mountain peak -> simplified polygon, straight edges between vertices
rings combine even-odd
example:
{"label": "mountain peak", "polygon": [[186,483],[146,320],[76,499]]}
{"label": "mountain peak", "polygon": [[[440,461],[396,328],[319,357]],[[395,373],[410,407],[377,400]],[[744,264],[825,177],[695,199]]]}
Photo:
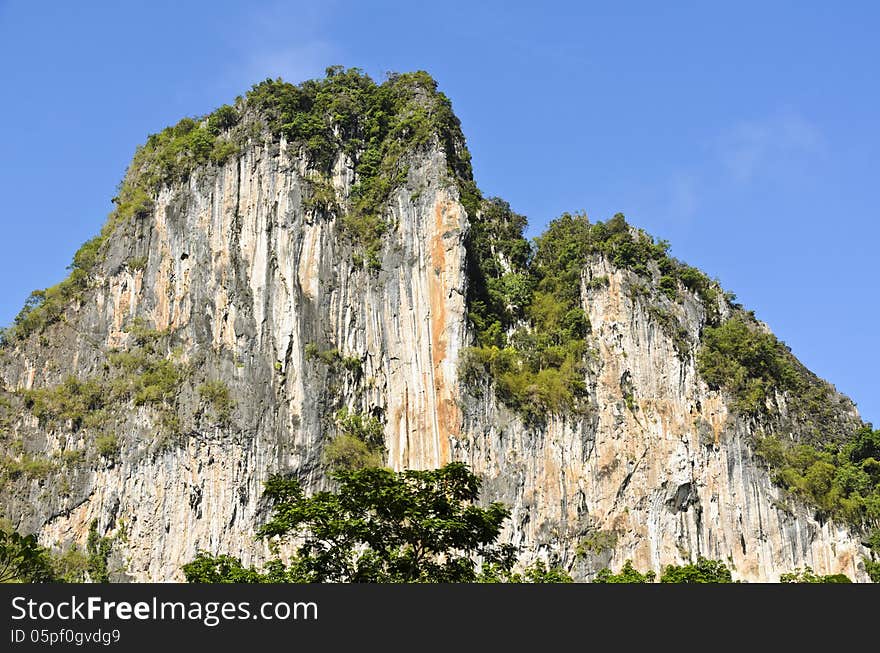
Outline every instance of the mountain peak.
{"label": "mountain peak", "polygon": [[358,70],[331,67],[325,78],[296,85],[265,79],[233,103],[151,135],[133,158],[106,226],[76,253],[69,278],[32,296],[0,350],[0,422],[5,450],[0,473],[3,515],[21,532],[37,532],[43,544],[64,552],[100,539],[123,579],[181,579],[181,566],[206,546],[254,562],[262,555],[252,538],[265,511],[262,483],[276,472],[295,476],[309,492],[328,488],[333,468],[383,464],[395,469],[437,467],[451,461],[466,462],[483,479],[484,497],[512,507],[505,541],[522,545],[526,564],[541,558],[583,580],[627,562],[652,570],[705,557],[731,561],[738,579],[773,580],[797,567],[867,579],[869,550],[861,541],[877,520],[876,433],[860,422],[851,402],[803,367],[785,346],[706,274],[668,256],[668,247],[617,215],[603,223],[564,213],[531,243],[523,235],[526,219],[500,198],[483,198],[475,186],[464,138],[448,101],[425,72],[394,75],[378,84]]}

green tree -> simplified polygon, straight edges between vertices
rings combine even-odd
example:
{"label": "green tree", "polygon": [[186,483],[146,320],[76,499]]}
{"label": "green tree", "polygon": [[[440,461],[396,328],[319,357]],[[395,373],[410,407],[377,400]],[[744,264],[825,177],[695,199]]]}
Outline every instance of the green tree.
{"label": "green tree", "polygon": [[276,476],[266,484],[266,496],[274,501],[273,518],[259,530],[259,538],[268,539],[276,552],[280,543],[295,538],[301,544],[287,565],[277,556],[261,570],[244,566],[238,558],[201,552],[182,568],[188,582],[223,583],[336,582],[469,582],[492,583],[570,583],[573,579],[564,570],[538,561],[518,572],[512,570],[516,561],[513,546],[495,544],[502,524],[509,511],[497,502],[485,508],[476,507],[480,481],[462,463],[453,463],[437,470],[396,472],[374,468],[340,471],[333,475],[339,484],[338,492],[322,492],[306,498],[298,481]]}
{"label": "green tree", "polygon": [[[868,532],[880,523],[880,461],[876,458],[880,432],[872,430],[871,425],[864,425],[844,443],[826,443],[820,448],[810,444],[794,443],[785,438],[769,435],[755,441],[755,454],[764,461],[773,473],[774,481],[792,493],[805,499],[824,517],[832,517],[844,520]],[[880,549],[880,537],[874,535],[874,545],[869,534],[866,544],[877,553]]]}
{"label": "green tree", "polygon": [[880,560],[875,559],[880,557],[880,528],[874,528],[864,543],[871,549],[870,558],[863,558],[866,570],[873,583],[880,583]]}
{"label": "green tree", "polygon": [[763,332],[756,323],[744,314],[737,314],[717,327],[708,326],[702,334],[702,345],[697,357],[698,371],[711,388],[724,388],[736,398],[736,408],[746,413],[757,414],[764,410],[767,398],[777,389],[793,391],[798,389],[800,381],[790,352],[771,334]]}
{"label": "green tree", "polygon": [[93,521],[90,526],[86,545],[88,574],[93,582],[102,583],[110,583],[108,561],[112,546],[112,538],[103,537],[98,534],[97,527],[97,521]]}
{"label": "green tree", "polygon": [[226,555],[213,556],[203,551],[198,553],[195,559],[183,567],[187,581],[193,583],[257,583],[264,582],[264,576],[253,569],[244,567],[239,559]]}
{"label": "green tree", "polygon": [[619,573],[615,575],[610,569],[606,568],[599,571],[593,580],[592,583],[612,584],[635,583],[641,584],[654,582],[656,575],[654,571],[649,571],[643,574],[636,570],[633,566],[631,561],[627,560]]}
{"label": "green tree", "polygon": [[13,530],[0,529],[0,583],[20,582],[25,583],[39,583],[50,582],[54,580],[50,556],[44,547],[39,545],[34,534],[24,536]]}
{"label": "green tree", "polygon": [[880,583],[880,562],[875,561],[868,559],[864,559],[865,568],[869,576],[874,583]]}
{"label": "green tree", "polygon": [[[297,479],[275,476],[266,483],[266,495],[273,503],[272,517],[258,532],[258,537],[270,542],[276,553],[281,542],[299,542],[296,552],[286,565],[277,556],[262,571],[244,567],[238,559],[201,553],[182,568],[188,582],[478,582],[481,577],[478,559],[492,566],[499,579],[509,572],[514,562],[511,546],[495,545],[509,510],[498,502],[483,508],[476,505],[481,481],[462,463],[451,463],[437,470],[395,472],[378,468],[334,472],[332,476],[339,486],[335,492],[323,491],[307,497]],[[545,569],[534,568],[530,578],[556,578]]]}
{"label": "green tree", "polygon": [[53,571],[53,575],[56,582],[71,583],[81,583],[86,582],[88,571],[88,557],[84,551],[75,544],[69,548],[51,556],[51,562]]}
{"label": "green tree", "polygon": [[780,575],[780,583],[806,583],[810,584],[831,583],[849,583],[853,582],[844,574],[820,575],[815,574],[810,566],[808,566],[803,569],[797,568],[792,572]]}
{"label": "green tree", "polygon": [[510,550],[510,560],[504,559],[500,562],[484,563],[483,568],[477,579],[478,583],[518,583],[541,584],[568,584],[574,582],[571,576],[562,568],[555,566],[548,567],[543,561],[539,560],[524,568],[522,572],[512,571],[512,565],[513,561],[512,556],[514,551]]}
{"label": "green tree", "polygon": [[660,583],[733,583],[731,573],[722,561],[709,559],[699,556],[697,562],[683,566],[667,565],[660,578]]}

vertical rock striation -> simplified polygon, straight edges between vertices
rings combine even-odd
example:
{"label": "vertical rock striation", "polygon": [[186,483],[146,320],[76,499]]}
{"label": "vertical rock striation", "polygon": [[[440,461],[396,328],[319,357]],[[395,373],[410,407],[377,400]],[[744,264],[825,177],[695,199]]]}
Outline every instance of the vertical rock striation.
{"label": "vertical rock striation", "polygon": [[[457,376],[462,351],[472,340],[466,309],[468,219],[445,134],[401,155],[405,174],[387,195],[378,270],[363,264],[341,226],[343,211],[317,210],[312,201],[316,178],[300,146],[261,131],[223,164],[198,167],[180,183],[164,185],[144,215],[117,226],[83,298],[66,306],[63,319],[3,347],[0,374],[10,412],[5,417],[6,462],[44,460],[44,467],[4,475],[3,515],[22,531],[36,531],[47,546],[83,545],[91,527],[113,538],[113,579],[181,580],[180,566],[202,549],[236,555],[251,564],[267,553],[252,537],[267,509],[261,498],[262,483],[275,471],[294,472],[311,490],[327,486],[321,453],[334,431],[333,413],[343,407],[382,419],[388,463],[393,468],[434,468],[452,460],[465,460],[485,479],[484,498],[510,504],[513,516],[504,536],[523,549],[527,559],[544,558],[561,563],[583,580],[602,567],[633,560],[637,567],[655,569],[702,555],[731,562],[737,578],[769,581],[799,565],[865,580],[860,541],[846,526],[818,521],[806,507],[785,498],[750,451],[756,426],[734,414],[723,396],[698,378],[693,355],[682,356],[673,339],[632,290],[635,275],[596,255],[583,271],[581,299],[592,325],[587,383],[591,409],[586,415],[551,416],[540,424],[528,423],[497,400],[488,381],[481,389],[464,387]],[[85,412],[101,414],[101,432],[114,435],[115,451],[94,448],[92,424],[61,411],[55,420],[40,416],[29,390],[60,387],[67,379],[94,380],[105,394],[126,364],[114,355],[145,351],[179,369],[173,396],[143,397],[112,408],[93,397]],[[327,180],[341,207],[349,204],[358,178],[351,154],[337,151]],[[692,349],[705,322],[704,306],[690,293],[670,309],[687,332]],[[231,405],[211,404],[204,384],[211,381],[226,387]],[[142,362],[141,372],[167,369]],[[601,275],[608,285],[588,283]]]}
{"label": "vertical rock striation", "polygon": [[[530,428],[487,392],[467,400],[462,438],[455,441],[454,452],[487,479],[488,494],[512,505],[513,513],[508,537],[537,556],[560,562],[580,578],[589,578],[601,567],[619,568],[630,559],[638,569],[661,570],[666,564],[686,564],[700,555],[727,562],[738,580],[775,582],[781,574],[806,565],[827,574],[840,573],[866,581],[862,558],[867,552],[850,528],[830,521],[819,522],[807,507],[785,496],[754,457],[751,445],[756,428],[733,413],[719,392],[710,390],[696,373],[693,355],[682,360],[673,340],[639,298],[629,291],[638,283],[636,276],[598,257],[585,268],[582,300],[592,325],[590,344],[593,352],[589,388],[594,410],[585,417],[553,418],[540,428]],[[669,304],[695,342],[706,315],[697,297],[689,294],[680,306]],[[609,280],[588,290],[588,282],[596,276]]]}

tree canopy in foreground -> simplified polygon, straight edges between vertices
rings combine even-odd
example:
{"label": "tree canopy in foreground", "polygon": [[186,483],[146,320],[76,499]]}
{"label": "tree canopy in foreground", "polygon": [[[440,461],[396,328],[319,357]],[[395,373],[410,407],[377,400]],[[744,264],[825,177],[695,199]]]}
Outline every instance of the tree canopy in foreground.
{"label": "tree canopy in foreground", "polygon": [[[424,582],[572,582],[566,572],[537,563],[518,574],[512,571],[515,559],[513,546],[496,544],[509,509],[496,501],[485,507],[476,506],[481,482],[463,463],[452,463],[435,470],[395,472],[382,468],[339,471],[331,475],[338,487],[335,491],[321,491],[307,498],[300,483],[294,478],[274,476],[266,484],[265,496],[273,502],[272,518],[258,530],[258,538],[268,541],[275,556],[260,570],[245,566],[235,557],[200,552],[194,560],[182,567],[188,582],[356,582],[397,583]],[[281,560],[280,549],[285,542],[295,546],[295,552],[286,562]]]}

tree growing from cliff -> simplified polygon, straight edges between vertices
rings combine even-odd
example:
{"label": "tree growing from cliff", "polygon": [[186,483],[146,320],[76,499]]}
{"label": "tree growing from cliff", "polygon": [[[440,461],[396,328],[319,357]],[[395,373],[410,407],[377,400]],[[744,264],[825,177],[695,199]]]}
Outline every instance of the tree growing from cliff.
{"label": "tree growing from cliff", "polygon": [[295,553],[286,564],[278,555],[261,570],[244,567],[237,558],[203,552],[182,568],[188,582],[367,582],[398,583],[421,582],[564,582],[571,579],[564,572],[535,564],[520,576],[511,572],[515,562],[513,547],[496,543],[509,510],[497,501],[484,508],[476,505],[481,481],[462,463],[452,463],[435,470],[395,472],[380,468],[339,471],[331,475],[338,485],[336,492],[324,491],[307,497],[297,479],[275,476],[266,483],[265,495],[274,503],[271,519],[258,530],[258,537],[269,542],[276,555],[282,543],[294,541],[298,543]]}

